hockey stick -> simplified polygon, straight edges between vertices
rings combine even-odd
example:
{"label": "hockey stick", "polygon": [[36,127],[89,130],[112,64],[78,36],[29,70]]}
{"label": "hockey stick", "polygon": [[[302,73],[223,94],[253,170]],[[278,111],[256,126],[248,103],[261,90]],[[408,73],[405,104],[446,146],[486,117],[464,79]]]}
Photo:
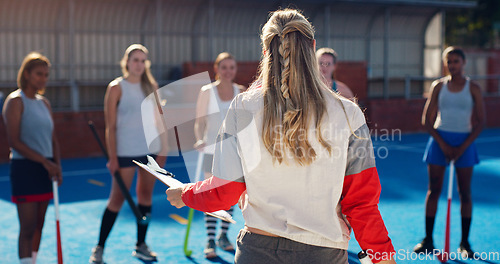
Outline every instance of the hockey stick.
{"label": "hockey stick", "polygon": [[[186,257],[190,257],[192,254],[192,250],[188,249],[188,245],[189,235],[191,225],[194,214],[194,209],[190,208],[189,210],[187,227],[185,236],[183,250]],[[154,94],[155,101],[158,112],[160,116],[165,133],[167,133],[167,127],[166,122],[164,118],[164,114],[160,100],[159,101],[158,91],[155,91]],[[174,126],[174,129],[177,147],[179,156],[183,159],[178,133],[177,126]],[[196,175],[200,174],[199,170],[201,170],[201,165],[197,166],[196,171]],[[198,164],[200,163],[200,157],[202,154],[200,151],[199,157]]]}
{"label": "hockey stick", "polygon": [[[188,249],[188,245],[190,229],[193,218],[194,213],[194,209],[190,208],[189,211],[188,218],[188,222],[186,230],[185,238],[184,243],[184,252],[185,256],[190,257],[193,251]],[[203,157],[204,156],[202,152],[199,152],[195,175],[195,182],[199,180],[200,179],[201,171],[202,167]]]}
{"label": "hockey stick", "polygon": [[450,250],[449,252],[450,244],[450,228],[451,212],[451,208],[452,192],[453,188],[454,168],[455,170],[454,163],[453,159],[450,163],[449,174],[448,188],[447,201],[447,215],[446,219],[445,238],[444,248],[443,252],[439,255],[438,256],[440,262],[444,263],[448,261]]}
{"label": "hockey stick", "polygon": [[53,187],[54,203],[54,207],[56,223],[56,236],[57,242],[56,240],[57,246],[57,259],[58,259],[57,263],[59,264],[63,264],[62,244],[61,239],[60,225],[59,218],[59,202],[58,187],[58,183],[57,179],[52,181]]}
{"label": "hockey stick", "polygon": [[[118,170],[113,175],[121,191],[134,214],[138,223],[142,225],[145,225],[149,223],[150,219],[146,216],[142,215],[131,196]],[[94,136],[104,154],[109,161],[109,159],[108,153],[106,150],[95,129],[94,125],[92,121],[89,121],[88,124],[93,133]]]}

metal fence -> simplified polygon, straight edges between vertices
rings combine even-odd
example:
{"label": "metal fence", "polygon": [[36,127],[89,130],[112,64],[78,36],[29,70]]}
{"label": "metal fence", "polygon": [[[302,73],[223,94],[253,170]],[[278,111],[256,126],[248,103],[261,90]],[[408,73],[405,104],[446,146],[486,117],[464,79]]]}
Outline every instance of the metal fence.
{"label": "metal fence", "polygon": [[[0,83],[0,88],[5,94],[16,86],[15,77],[22,58],[30,51],[37,50],[47,55],[52,62],[51,79],[46,95],[51,99],[55,110],[81,110],[101,107],[105,88],[108,82],[121,74],[118,63],[126,47],[133,43],[141,43],[149,48],[153,74],[161,84],[179,77],[181,65],[186,62],[213,61],[216,55],[223,51],[230,51],[240,61],[258,61],[261,53],[259,38],[260,29],[267,19],[269,12],[290,4],[282,1],[206,0],[124,0],[0,0]],[[439,53],[442,47],[442,15],[447,7],[473,7],[474,1],[384,1],[353,1],[299,0],[291,5],[303,10],[315,27],[318,47],[328,46],[334,48],[339,54],[340,60],[353,61],[367,61],[369,70],[370,89],[376,89],[377,80],[382,79],[382,95],[388,98],[391,94],[391,80],[409,76],[427,75],[424,70],[426,63],[425,52]]]}

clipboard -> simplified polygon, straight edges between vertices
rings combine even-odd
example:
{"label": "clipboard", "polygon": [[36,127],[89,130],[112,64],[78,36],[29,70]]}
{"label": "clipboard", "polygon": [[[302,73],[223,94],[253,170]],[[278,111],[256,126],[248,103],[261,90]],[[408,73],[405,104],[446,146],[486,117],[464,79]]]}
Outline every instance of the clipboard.
{"label": "clipboard", "polygon": [[[147,172],[155,177],[163,183],[170,188],[178,188],[184,186],[184,183],[172,177],[174,175],[169,172],[162,172],[158,171],[155,167],[159,167],[156,163],[152,157],[148,156],[149,164],[144,164],[141,162],[133,160],[134,163]],[[208,215],[221,219],[221,220],[235,224],[236,222],[229,213],[223,210],[212,212],[204,212]]]}

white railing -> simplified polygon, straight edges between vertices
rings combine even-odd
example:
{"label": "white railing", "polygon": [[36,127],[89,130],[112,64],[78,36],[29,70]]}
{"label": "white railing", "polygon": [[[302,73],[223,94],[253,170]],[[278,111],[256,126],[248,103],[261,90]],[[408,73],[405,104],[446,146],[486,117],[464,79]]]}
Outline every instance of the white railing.
{"label": "white railing", "polygon": [[[431,81],[441,78],[439,77],[435,77],[415,76],[405,76],[405,97],[406,99],[410,99],[412,98],[411,93],[411,82],[414,81]],[[493,75],[476,75],[468,76],[473,80],[497,80],[497,87],[496,92],[491,93],[487,93],[486,95],[491,96],[499,96],[500,94],[500,74],[497,74]]]}

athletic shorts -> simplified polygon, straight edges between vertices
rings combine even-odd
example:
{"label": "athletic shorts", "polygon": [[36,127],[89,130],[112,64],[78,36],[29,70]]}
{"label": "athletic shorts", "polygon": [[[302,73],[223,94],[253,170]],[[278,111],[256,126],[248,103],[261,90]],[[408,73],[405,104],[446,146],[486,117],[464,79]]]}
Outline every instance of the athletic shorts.
{"label": "athletic shorts", "polygon": [[[147,157],[145,154],[144,156],[126,157],[120,157],[119,155],[118,159],[119,167],[122,168],[131,167],[135,167],[137,166],[134,162],[133,164],[133,160],[139,161],[144,164],[147,164],[148,162]],[[157,155],[152,155],[150,154],[151,157],[156,158]]]}
{"label": "athletic shorts", "polygon": [[[444,166],[446,166],[450,163],[446,159],[444,154],[439,145],[432,136],[429,139],[424,155],[423,161],[429,164]],[[459,159],[455,161],[455,167],[460,168],[472,167],[480,162],[479,160],[476,147],[474,143],[472,143],[459,158]],[[436,130],[446,143],[453,147],[458,147],[466,140],[470,133],[464,133],[452,132]]]}
{"label": "athletic shorts", "polygon": [[38,202],[47,201],[53,199],[52,186],[52,182],[48,175],[48,171],[44,168],[42,164],[28,159],[12,159],[10,162],[10,176],[12,196],[11,198],[13,203]]}
{"label": "athletic shorts", "polygon": [[210,173],[212,173],[212,169],[213,159],[214,155],[210,154],[204,154],[203,157],[203,172]]}
{"label": "athletic shorts", "polygon": [[256,234],[244,229],[241,229],[237,238],[237,247],[235,255],[235,264],[271,263],[281,263],[294,264],[311,263],[348,264],[348,255],[346,250],[334,248],[316,246],[302,243],[281,237],[274,237]]}

